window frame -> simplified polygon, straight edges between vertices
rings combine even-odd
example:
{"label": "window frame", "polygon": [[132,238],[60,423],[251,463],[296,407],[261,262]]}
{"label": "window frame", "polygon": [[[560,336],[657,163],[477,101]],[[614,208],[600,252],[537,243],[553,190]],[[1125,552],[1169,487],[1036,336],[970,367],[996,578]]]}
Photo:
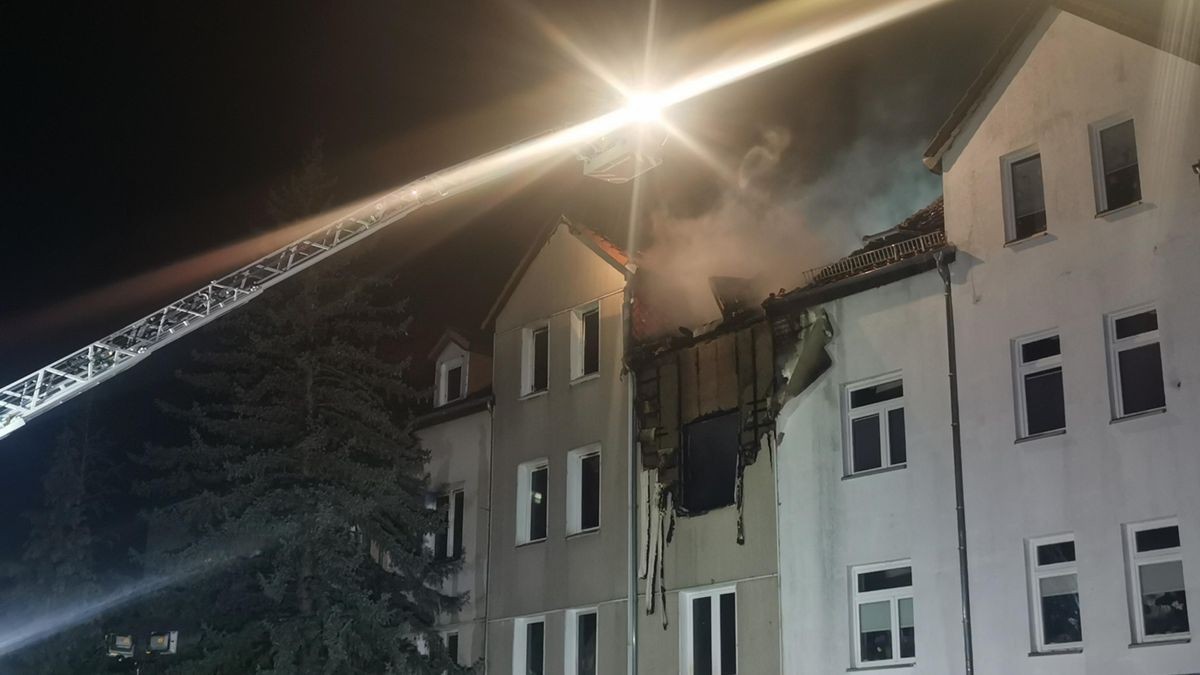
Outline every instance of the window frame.
{"label": "window frame", "polygon": [[[522,330],[521,381],[520,398],[524,399],[533,398],[544,395],[549,392],[551,379],[550,337],[549,320],[542,320],[525,326]],[[535,373],[536,369],[535,358],[536,354],[535,339],[536,334],[544,330],[546,334],[546,386],[542,389],[535,389]]]}
{"label": "window frame", "polygon": [[[437,385],[435,406],[440,407],[455,402],[460,401],[465,398],[468,385],[467,379],[468,375],[467,364],[467,357],[460,355],[439,361],[437,365]],[[461,368],[461,372],[458,396],[453,399],[448,398],[448,373],[455,367]]]}
{"label": "window frame", "polygon": [[[893,464],[891,460],[891,441],[889,431],[890,421],[888,412],[895,409],[906,410],[906,394],[883,402],[870,404],[856,408],[852,406],[851,397],[854,392],[898,380],[903,388],[904,380],[901,370],[849,383],[843,386],[843,409],[842,418],[844,430],[844,464],[846,477],[868,474],[893,469],[908,467],[908,417],[905,413],[905,462]],[[856,470],[854,466],[854,445],[853,422],[858,419],[873,415],[879,415],[881,465],[870,469]]]}
{"label": "window frame", "polygon": [[546,615],[535,615],[516,618],[512,621],[514,625],[513,638],[513,673],[526,673],[528,664],[528,652],[527,647],[529,626],[535,624],[541,624],[543,633],[542,648],[542,670],[546,673],[546,662],[545,658],[547,637],[546,628]]}
{"label": "window frame", "polygon": [[[1109,377],[1109,387],[1112,417],[1114,421],[1166,411],[1166,399],[1165,352],[1163,348],[1161,314],[1156,303],[1152,302],[1105,314],[1105,332]],[[1125,412],[1123,396],[1121,389],[1121,374],[1119,356],[1121,352],[1152,344],[1159,344],[1159,363],[1163,384],[1163,406],[1130,413]],[[1116,321],[1151,311],[1155,313],[1157,326],[1154,330],[1123,338],[1117,339]]]}
{"label": "window frame", "polygon": [[[1142,599],[1140,577],[1140,567],[1146,564],[1170,562],[1179,562],[1184,567],[1182,540],[1183,533],[1176,517],[1171,517],[1123,525],[1129,605],[1134,644],[1144,644],[1162,642],[1173,642],[1191,639],[1192,631],[1157,635],[1147,635],[1145,631],[1145,621],[1142,609]],[[1180,536],[1180,545],[1175,547],[1146,552],[1137,552],[1136,533],[1148,530],[1158,529],[1164,527],[1175,527]]]}
{"label": "window frame", "polygon": [[596,666],[596,673],[604,672],[600,666],[599,632],[598,610],[597,606],[568,609],[565,613],[564,648],[564,675],[578,675],[578,623],[579,617],[590,614],[596,617],[596,633],[594,642]]}
{"label": "window frame", "polygon": [[[1018,440],[1022,440],[1065,433],[1066,429],[1066,407],[1065,374],[1063,369],[1062,336],[1058,328],[1052,328],[1016,338],[1011,341],[1015,393],[1016,397],[1015,403]],[[1061,428],[1031,433],[1029,429],[1028,409],[1028,396],[1026,388],[1026,377],[1047,371],[1055,368],[1059,369],[1064,388],[1063,395],[1064,423]],[[1023,360],[1022,349],[1025,345],[1052,337],[1058,337],[1060,349],[1057,355],[1046,357],[1029,362]]]}
{"label": "window frame", "polygon": [[[1036,145],[1031,145],[1001,157],[1001,169],[1004,223],[1005,229],[1005,244],[1013,244],[1036,238],[1047,234],[1049,225],[1048,210],[1046,203],[1046,187],[1044,165],[1041,161],[1042,154]],[[1016,195],[1013,183],[1012,170],[1013,166],[1034,157],[1038,157],[1042,167],[1043,213],[1047,215],[1045,227],[1039,232],[1021,237],[1017,236],[1016,228],[1017,222],[1016,205],[1015,201]]]}
{"label": "window frame", "polygon": [[[737,408],[713,412],[693,419],[680,426],[679,484],[678,501],[673,501],[677,514],[686,517],[694,517],[732,507],[737,506],[737,472],[741,458],[741,411]],[[695,425],[712,422],[727,417],[732,419],[737,426],[737,431],[734,436],[733,455],[733,472],[729,476],[727,485],[730,489],[729,502],[692,509],[695,503],[690,491],[697,489],[691,480],[692,475],[691,466],[694,461],[698,467],[704,463],[696,462],[692,442],[691,428]]]}
{"label": "window frame", "polygon": [[[459,651],[461,648],[461,632],[457,629],[446,631],[442,633],[443,644],[451,661],[456,665],[461,665]],[[452,652],[450,649],[450,641],[451,637],[455,638],[455,648]]]}
{"label": "window frame", "polygon": [[[574,308],[571,312],[571,383],[576,383],[598,378],[603,357],[601,333],[603,326],[599,299]],[[585,316],[594,311],[597,317],[597,370],[589,373],[584,371],[585,365],[586,343]]]}
{"label": "window frame", "polygon": [[1139,178],[1139,184],[1142,176],[1141,146],[1137,141],[1138,126],[1131,113],[1123,112],[1089,124],[1089,143],[1091,151],[1093,183],[1097,217],[1117,210],[1132,207],[1142,203],[1145,197],[1143,189],[1139,189],[1139,199],[1118,207],[1110,207],[1106,182],[1101,133],[1126,122],[1133,123],[1134,140]]}
{"label": "window frame", "polygon": [[[455,532],[456,518],[459,512],[456,496],[461,495],[463,514],[462,523],[464,532],[466,527],[465,518],[465,489],[461,486],[449,488],[438,494],[435,500],[435,510],[437,507],[437,499],[445,497],[448,503],[446,528],[443,533],[446,539],[446,546],[445,555],[439,558],[443,560],[457,560],[463,557],[464,551],[462,544],[463,532]],[[434,553],[437,558],[436,535],[435,536]]]}
{"label": "window frame", "polygon": [[[549,463],[547,458],[540,458],[524,462],[518,465],[517,506],[517,521],[516,544],[518,546],[547,541],[549,533],[549,484],[550,480]],[[539,469],[545,469],[547,473],[547,486],[545,498],[546,508],[546,535],[540,538],[531,538],[532,512],[531,497],[532,487],[531,482],[532,474]]]}
{"label": "window frame", "polygon": [[1073,532],[1027,539],[1027,571],[1029,583],[1029,596],[1033,637],[1033,652],[1038,653],[1073,652],[1083,650],[1083,641],[1067,643],[1045,643],[1045,637],[1040,582],[1043,578],[1064,576],[1068,574],[1074,574],[1076,582],[1076,594],[1082,619],[1082,597],[1079,591],[1078,552],[1075,561],[1042,565],[1038,563],[1038,548],[1043,546],[1077,541]]}
{"label": "window frame", "polygon": [[734,629],[735,675],[738,669],[736,665],[740,659],[740,635],[737,618],[737,610],[738,606],[736,585],[722,585],[696,589],[679,591],[680,607],[680,675],[691,675],[694,671],[695,665],[693,657],[693,626],[692,605],[694,600],[706,597],[712,598],[711,606],[711,662],[718,671],[721,663],[721,641],[720,598],[728,593],[734,595]]}
{"label": "window frame", "polygon": [[[567,460],[567,536],[598,531],[602,524],[602,503],[603,459],[601,443],[594,443],[568,451]],[[585,528],[582,526],[583,504],[582,466],[584,460],[594,456],[599,459],[597,480],[601,482],[597,487],[597,525]]]}
{"label": "window frame", "polygon": [[[899,657],[900,636],[899,601],[906,598],[912,601],[914,614],[913,619],[914,637],[916,632],[915,607],[915,576],[909,586],[872,591],[860,592],[858,588],[858,579],[861,574],[908,567],[912,578],[912,563],[910,559],[852,566],[849,571],[849,580],[851,599],[851,642],[854,668],[871,668],[913,664],[916,660],[914,647],[914,657]],[[887,660],[863,661],[861,652],[862,644],[860,629],[860,606],[864,604],[885,601],[889,602],[891,624],[893,659]]]}

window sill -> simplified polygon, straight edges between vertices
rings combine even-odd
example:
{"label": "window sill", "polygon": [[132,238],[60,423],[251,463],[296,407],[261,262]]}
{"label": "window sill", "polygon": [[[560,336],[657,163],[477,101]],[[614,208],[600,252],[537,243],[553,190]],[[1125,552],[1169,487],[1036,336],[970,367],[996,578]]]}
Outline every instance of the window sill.
{"label": "window sill", "polygon": [[878,475],[908,468],[906,463],[868,470],[845,475],[842,478],[843,481],[849,480],[857,478]]}
{"label": "window sill", "polygon": [[546,538],[537,539],[525,542],[520,542],[516,543],[515,547],[519,548],[531,546],[544,543],[548,540]]}
{"label": "window sill", "polygon": [[570,540],[582,538],[598,533],[600,530],[599,526],[596,527],[567,534],[565,539]]}
{"label": "window sill", "polygon": [[1009,248],[1018,249],[1041,242],[1053,240],[1048,231],[1043,231],[1017,239],[1007,240],[1004,244],[1004,248]]}
{"label": "window sill", "polygon": [[1045,438],[1064,435],[1068,432],[1064,427],[1063,429],[1054,430],[1017,438],[1014,440],[1014,444],[1019,444],[1034,441]]}
{"label": "window sill", "polygon": [[599,371],[585,375],[575,378],[570,381],[570,385],[573,386],[587,382],[599,379]]}
{"label": "window sill", "polygon": [[1138,200],[1122,206],[1100,211],[1095,214],[1095,218],[1099,219],[1108,217],[1126,211],[1131,210],[1143,205],[1143,200]]}
{"label": "window sill", "polygon": [[1168,639],[1154,640],[1150,640],[1142,642],[1136,642],[1128,645],[1129,649],[1151,647],[1163,645],[1178,645],[1191,643],[1191,639],[1189,634],[1184,634],[1180,637],[1176,637]]}
{"label": "window sill", "polygon": [[518,400],[523,401],[535,399],[540,397],[545,396],[549,393],[549,389],[543,389],[543,390],[526,393],[519,396]]}
{"label": "window sill", "polygon": [[1141,418],[1166,413],[1168,408],[1162,407],[1118,417],[1116,417],[1110,420],[1110,424],[1114,424],[1122,422]]}
{"label": "window sill", "polygon": [[1076,648],[1061,649],[1040,651],[1032,651],[1027,655],[1030,657],[1039,657],[1060,655],[1081,654],[1083,653],[1083,647],[1078,647]]}
{"label": "window sill", "polygon": [[915,662],[910,662],[908,663],[902,663],[882,665],[872,666],[863,666],[847,668],[845,672],[860,672],[907,668],[915,667]]}

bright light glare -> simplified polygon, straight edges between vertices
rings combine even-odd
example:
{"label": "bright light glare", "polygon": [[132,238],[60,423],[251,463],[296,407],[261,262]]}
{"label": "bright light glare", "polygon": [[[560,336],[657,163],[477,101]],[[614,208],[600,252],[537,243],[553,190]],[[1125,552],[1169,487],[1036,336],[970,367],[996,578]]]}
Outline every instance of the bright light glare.
{"label": "bright light glare", "polygon": [[662,114],[665,106],[661,97],[657,94],[646,92],[639,92],[628,97],[625,111],[632,121],[639,123],[647,123],[658,122],[662,120]]}

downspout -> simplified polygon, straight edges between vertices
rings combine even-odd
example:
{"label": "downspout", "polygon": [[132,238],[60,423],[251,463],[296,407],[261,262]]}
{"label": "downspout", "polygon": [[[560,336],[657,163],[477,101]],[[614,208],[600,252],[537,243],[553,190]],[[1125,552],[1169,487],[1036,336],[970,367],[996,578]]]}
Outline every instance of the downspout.
{"label": "downspout", "polygon": [[633,345],[632,288],[632,272],[627,272],[623,295],[623,336],[622,353],[626,383],[627,440],[629,457],[628,470],[628,528],[627,613],[627,675],[638,675],[638,621],[637,598],[638,554],[638,470],[639,460],[634,425],[635,385],[635,374],[629,366],[629,358]]}
{"label": "downspout", "polygon": [[937,268],[943,282],[947,337],[948,369],[956,513],[958,554],[964,647],[964,671],[966,675],[974,674],[969,582],[962,453],[955,333],[950,273],[944,250],[936,253]]}
{"label": "downspout", "polygon": [[488,637],[490,624],[488,618],[490,607],[490,570],[492,558],[491,543],[492,525],[491,521],[493,498],[493,453],[495,438],[494,412],[495,404],[494,397],[487,403],[488,423],[487,474],[488,491],[486,539],[485,546],[487,556],[484,566],[484,584],[482,622],[483,626],[482,645],[482,657],[485,675],[487,674],[490,661],[488,657]]}

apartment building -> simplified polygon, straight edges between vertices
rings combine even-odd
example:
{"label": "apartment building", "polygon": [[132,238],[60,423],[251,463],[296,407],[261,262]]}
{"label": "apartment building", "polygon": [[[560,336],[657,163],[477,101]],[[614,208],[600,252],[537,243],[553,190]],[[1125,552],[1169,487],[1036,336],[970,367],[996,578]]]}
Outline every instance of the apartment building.
{"label": "apartment building", "polygon": [[561,219],[545,228],[513,275],[486,320],[494,329],[494,423],[487,670],[491,674],[565,673],[571,675],[626,672],[626,607],[629,552],[628,522],[630,413],[627,378],[623,377],[623,301],[628,259],[622,251],[594,232]]}
{"label": "apartment building", "polygon": [[1192,639],[1200,623],[1200,324],[1200,193],[1192,167],[1200,157],[1200,19],[1194,3],[1164,3],[1161,17],[1150,14],[1151,3],[1120,13],[1085,2],[1064,2],[1029,12],[934,140],[925,163],[943,175],[947,237],[959,247],[952,283],[957,337],[975,668],[976,674],[1174,674],[1200,672],[1200,644]]}
{"label": "apartment building", "polygon": [[492,406],[490,341],[476,337],[470,340],[459,331],[447,329],[429,355],[428,360],[435,370],[432,409],[416,421],[416,433],[430,455],[427,468],[432,492],[428,502],[445,516],[446,529],[435,533],[430,542],[432,556],[459,561],[460,569],[444,583],[444,592],[465,596],[465,603],[456,613],[438,618],[444,643],[460,664],[471,665],[483,659],[488,596],[489,484],[491,456]]}

